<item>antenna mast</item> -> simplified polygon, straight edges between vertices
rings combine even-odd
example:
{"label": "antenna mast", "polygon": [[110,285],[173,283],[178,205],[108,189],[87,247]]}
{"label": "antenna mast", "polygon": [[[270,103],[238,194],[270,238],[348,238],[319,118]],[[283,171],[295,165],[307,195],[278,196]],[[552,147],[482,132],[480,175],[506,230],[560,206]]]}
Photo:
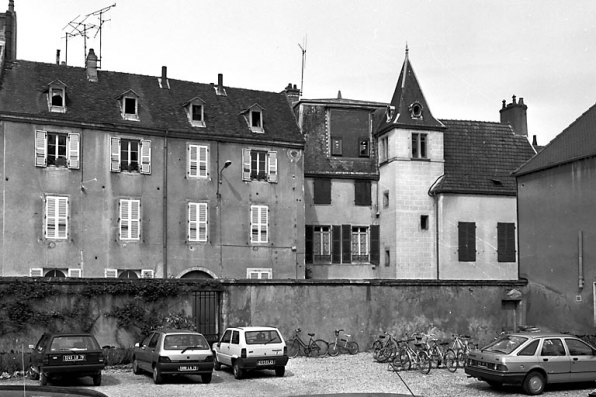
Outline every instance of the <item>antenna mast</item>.
{"label": "antenna mast", "polygon": [[300,94],[302,97],[303,93],[303,87],[304,75],[306,56],[307,38],[306,36],[303,40],[303,45],[298,44],[302,52],[302,62],[301,81],[301,85]]}

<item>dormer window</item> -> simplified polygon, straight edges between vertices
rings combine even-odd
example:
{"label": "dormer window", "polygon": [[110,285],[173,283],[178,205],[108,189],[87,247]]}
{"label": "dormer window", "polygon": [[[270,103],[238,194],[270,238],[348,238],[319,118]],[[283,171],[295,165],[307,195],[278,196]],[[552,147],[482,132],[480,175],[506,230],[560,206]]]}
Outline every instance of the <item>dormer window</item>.
{"label": "dormer window", "polygon": [[244,112],[251,131],[257,133],[264,133],[264,123],[263,114],[264,108],[257,104],[255,104],[248,109],[248,110]]}
{"label": "dormer window", "polygon": [[139,97],[134,91],[130,90],[118,97],[119,101],[120,99],[121,112],[123,119],[135,121],[139,121]]}
{"label": "dormer window", "polygon": [[411,114],[411,118],[416,119],[422,119],[422,113],[423,109],[422,105],[418,102],[414,102],[409,106],[409,110]]}
{"label": "dormer window", "polygon": [[184,105],[187,116],[192,126],[197,127],[205,127],[204,110],[204,106],[205,102],[201,98],[195,97]]}
{"label": "dormer window", "polygon": [[66,85],[60,81],[57,80],[49,84],[48,95],[48,105],[50,112],[66,113]]}

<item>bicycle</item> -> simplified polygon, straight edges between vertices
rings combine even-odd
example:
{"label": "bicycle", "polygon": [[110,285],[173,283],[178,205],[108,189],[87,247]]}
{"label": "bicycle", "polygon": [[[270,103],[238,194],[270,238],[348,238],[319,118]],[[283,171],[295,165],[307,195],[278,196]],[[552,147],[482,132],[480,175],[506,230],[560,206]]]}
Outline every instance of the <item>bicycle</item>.
{"label": "bicycle", "polygon": [[345,338],[340,338],[340,332],[344,331],[343,329],[339,329],[334,331],[335,335],[335,340],[329,344],[328,351],[329,356],[335,356],[339,355],[342,350],[347,352],[352,355],[359,353],[359,347],[356,341],[349,341],[351,335],[344,333]]}
{"label": "bicycle", "polygon": [[[379,340],[376,342],[381,341],[381,347],[373,351],[373,357],[376,361],[381,363],[386,362],[394,358],[397,353],[398,349],[398,345],[394,335],[386,332],[383,333],[385,334],[379,335]],[[388,338],[385,340],[386,336]],[[379,346],[377,343],[377,347]]]}
{"label": "bicycle", "polygon": [[308,333],[310,338],[308,344],[305,343],[300,336],[301,330],[299,327],[295,331],[294,337],[289,341],[288,346],[288,356],[291,358],[295,358],[302,352],[303,355],[307,357],[314,357],[323,356],[327,354],[328,350],[328,342],[321,339],[314,339],[314,333]]}
{"label": "bicycle", "polygon": [[[432,366],[431,361],[429,356],[422,346],[422,337],[418,333],[413,334],[414,338],[409,338],[406,332],[404,343],[398,355],[394,360],[393,365],[394,370],[397,371],[398,369],[409,370],[411,369],[413,365],[423,374],[429,374]],[[414,347],[413,349],[409,343],[413,342]]]}
{"label": "bicycle", "polygon": [[427,336],[430,337],[430,342],[426,341],[427,348],[427,352],[429,355],[432,365],[436,368],[440,368],[441,365],[443,365],[451,372],[455,372],[457,369],[457,358],[456,354],[453,350],[449,348],[445,348],[450,342],[443,341],[439,343],[438,339],[433,338],[433,333]]}
{"label": "bicycle", "polygon": [[463,368],[465,365],[466,360],[471,349],[470,344],[471,336],[454,334],[452,336],[453,340],[450,348],[456,353],[456,358],[457,366]]}

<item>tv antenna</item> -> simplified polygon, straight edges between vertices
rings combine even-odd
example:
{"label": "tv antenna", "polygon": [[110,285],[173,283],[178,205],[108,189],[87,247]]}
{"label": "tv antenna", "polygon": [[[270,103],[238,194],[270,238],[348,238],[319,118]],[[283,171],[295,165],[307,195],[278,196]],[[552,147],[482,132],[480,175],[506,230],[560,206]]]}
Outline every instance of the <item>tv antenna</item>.
{"label": "tv antenna", "polygon": [[[115,4],[103,8],[86,15],[80,20],[81,14],[68,23],[63,29],[63,30],[69,27],[71,28],[70,32],[66,32],[65,37],[66,44],[65,53],[65,63],[68,64],[68,38],[71,37],[82,36],[84,40],[84,60],[86,60],[87,54],[87,45],[88,33],[95,31],[94,39],[99,33],[99,50],[98,67],[101,68],[102,52],[102,28],[104,23],[109,20],[104,19],[104,14],[112,8],[116,6],[116,2]],[[91,17],[95,17],[99,20],[98,24],[90,23],[87,20]]]}
{"label": "tv antenna", "polygon": [[303,40],[303,44],[298,44],[302,52],[302,62],[301,81],[301,85],[300,94],[302,97],[303,91],[303,85],[304,75],[306,56],[307,38],[306,36]]}

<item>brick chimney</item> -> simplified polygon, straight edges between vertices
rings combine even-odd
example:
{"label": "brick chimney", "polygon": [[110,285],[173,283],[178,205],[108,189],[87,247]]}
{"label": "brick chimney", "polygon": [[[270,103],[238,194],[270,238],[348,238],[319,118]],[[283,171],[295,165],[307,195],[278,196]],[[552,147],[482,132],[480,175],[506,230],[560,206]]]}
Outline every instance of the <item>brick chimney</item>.
{"label": "brick chimney", "polygon": [[218,82],[216,88],[215,86],[216,91],[216,95],[222,96],[226,96],[227,95],[223,84],[223,74],[219,73],[221,74],[218,74]]}
{"label": "brick chimney", "polygon": [[97,82],[98,80],[97,65],[97,57],[95,54],[93,49],[90,49],[86,61],[86,68],[88,81],[93,82]]}
{"label": "brick chimney", "polygon": [[517,135],[528,136],[527,117],[527,107],[524,103],[523,98],[519,98],[517,103],[515,94],[512,98],[512,103],[506,105],[506,101],[502,100],[502,108],[500,111],[500,123],[509,124]]}
{"label": "brick chimney", "polygon": [[167,76],[167,68],[166,66],[162,66],[162,71],[161,76],[158,80],[160,87],[160,88],[165,89],[169,89],[169,82]]}
{"label": "brick chimney", "polygon": [[286,96],[287,99],[291,107],[294,104],[299,101],[300,95],[300,91],[295,84],[293,86],[290,82],[286,88],[285,88],[283,92]]}
{"label": "brick chimney", "polygon": [[8,61],[12,61],[16,60],[17,45],[17,26],[16,13],[14,10],[14,0],[9,0],[9,9],[4,13],[0,13],[0,35],[0,39],[4,38],[5,44],[5,59]]}

